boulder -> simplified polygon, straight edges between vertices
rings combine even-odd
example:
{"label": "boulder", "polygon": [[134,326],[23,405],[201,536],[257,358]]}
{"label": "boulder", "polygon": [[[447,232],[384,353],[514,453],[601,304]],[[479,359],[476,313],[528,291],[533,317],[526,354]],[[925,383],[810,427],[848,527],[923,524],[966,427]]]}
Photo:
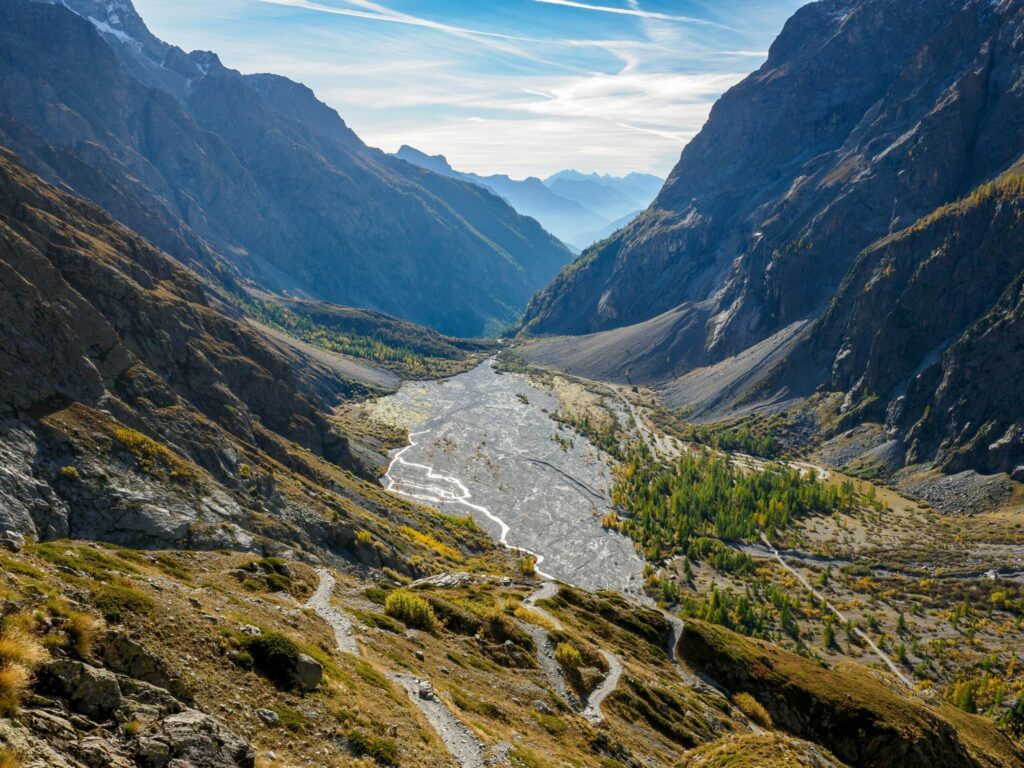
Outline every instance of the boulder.
{"label": "boulder", "polygon": [[273,727],[279,725],[280,721],[280,716],[275,711],[265,708],[261,708],[256,711],[257,716],[265,725]]}
{"label": "boulder", "polygon": [[66,699],[72,710],[98,721],[109,719],[123,703],[122,693],[116,676],[108,670],[89,666],[80,662],[64,659],[59,659],[50,662],[42,667],[38,675],[38,684],[42,689]]}
{"label": "boulder", "polygon": [[24,545],[24,536],[19,532],[11,530],[5,530],[0,535],[0,546],[8,551],[18,553]]}
{"label": "boulder", "polygon": [[321,664],[311,657],[305,654],[299,654],[294,672],[295,681],[298,688],[304,692],[311,692],[317,689],[323,677],[323,668]]}
{"label": "boulder", "polygon": [[255,753],[250,745],[211,716],[195,710],[187,710],[160,720],[150,733],[139,739],[136,752],[136,762],[143,768],[165,768],[173,764],[195,766],[206,768],[255,768]]}
{"label": "boulder", "polygon": [[100,658],[106,666],[115,671],[144,682],[167,690],[177,698],[191,702],[192,695],[188,687],[164,660],[150,652],[138,642],[121,633],[108,631],[101,645]]}

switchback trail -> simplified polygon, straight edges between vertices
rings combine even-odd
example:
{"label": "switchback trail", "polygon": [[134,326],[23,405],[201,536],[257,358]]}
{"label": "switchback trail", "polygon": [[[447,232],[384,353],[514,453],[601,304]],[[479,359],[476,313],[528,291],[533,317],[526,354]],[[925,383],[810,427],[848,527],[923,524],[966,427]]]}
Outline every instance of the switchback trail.
{"label": "switchback trail", "polygon": [[623,670],[622,665],[618,657],[601,648],[601,653],[609,667],[609,671],[596,689],[592,691],[582,712],[582,716],[594,724],[604,721],[604,716],[601,710],[601,705],[606,698],[616,690]]}
{"label": "switchback trail", "polygon": [[[537,645],[542,667],[555,688],[559,690],[560,694],[590,722],[596,724],[605,720],[600,705],[617,688],[623,669],[622,665],[617,656],[601,648],[602,654],[610,669],[600,684],[594,689],[583,703],[570,691],[560,667],[554,659],[553,644],[547,631],[544,627],[531,626],[529,630],[535,638],[540,637],[543,641]],[[524,600],[523,604],[546,618],[558,630],[564,630],[562,623],[542,607],[537,605],[538,601],[554,597],[560,588],[557,582],[545,581],[538,590]]]}
{"label": "switchback trail", "polygon": [[361,650],[354,636],[351,620],[332,605],[331,600],[336,581],[332,574],[325,567],[317,570],[320,581],[317,589],[304,606],[311,609],[333,628],[336,640],[337,648],[341,652],[360,656]]}

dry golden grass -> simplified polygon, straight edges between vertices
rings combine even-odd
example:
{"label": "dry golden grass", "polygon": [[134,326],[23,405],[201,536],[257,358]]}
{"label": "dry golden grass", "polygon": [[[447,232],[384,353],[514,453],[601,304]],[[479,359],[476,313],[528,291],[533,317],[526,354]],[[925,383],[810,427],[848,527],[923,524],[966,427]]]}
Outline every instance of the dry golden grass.
{"label": "dry golden grass", "polygon": [[529,608],[525,606],[520,606],[515,609],[514,616],[525,623],[540,627],[550,631],[557,631],[557,626],[547,616],[538,611]]}
{"label": "dry golden grass", "polygon": [[99,624],[96,618],[87,614],[73,611],[67,618],[65,629],[69,639],[71,648],[79,658],[88,658],[92,656],[96,634],[98,630]]}
{"label": "dry golden grass", "polygon": [[17,664],[12,664],[0,668],[0,715],[10,716],[16,713],[20,704],[21,697],[29,685],[31,678],[31,674],[27,668]]}
{"label": "dry golden grass", "polygon": [[764,728],[770,728],[774,726],[770,715],[766,709],[751,695],[745,692],[740,692],[733,697],[733,702],[737,708],[753,722],[758,725]]}
{"label": "dry golden grass", "polygon": [[16,753],[10,750],[4,749],[0,751],[0,768],[22,768],[23,764],[21,757]]}
{"label": "dry golden grass", "polygon": [[31,682],[32,670],[46,659],[47,653],[37,639],[13,622],[11,626],[6,627],[0,634],[0,714],[11,715],[17,711],[21,697]]}
{"label": "dry golden grass", "polygon": [[17,665],[32,669],[46,659],[46,651],[34,636],[26,630],[17,627],[4,629],[0,634],[0,665],[4,666]]}

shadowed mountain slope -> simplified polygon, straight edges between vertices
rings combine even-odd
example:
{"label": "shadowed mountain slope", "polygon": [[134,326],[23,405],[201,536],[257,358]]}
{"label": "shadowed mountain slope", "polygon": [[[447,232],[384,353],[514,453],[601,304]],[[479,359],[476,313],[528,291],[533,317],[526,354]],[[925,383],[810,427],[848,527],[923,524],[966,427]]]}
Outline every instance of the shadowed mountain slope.
{"label": "shadowed mountain slope", "polygon": [[215,54],[204,52],[186,53],[151,36],[130,4],[72,0],[65,5],[6,0],[0,4],[0,60],[5,73],[0,89],[0,140],[50,181],[64,183],[189,265],[203,265],[224,280],[245,278],[266,289],[384,311],[455,334],[480,335],[513,321],[529,297],[570,258],[569,252],[537,224],[478,187],[423,172],[364,145],[333,110],[320,103],[306,87],[274,75],[245,76],[222,66]]}

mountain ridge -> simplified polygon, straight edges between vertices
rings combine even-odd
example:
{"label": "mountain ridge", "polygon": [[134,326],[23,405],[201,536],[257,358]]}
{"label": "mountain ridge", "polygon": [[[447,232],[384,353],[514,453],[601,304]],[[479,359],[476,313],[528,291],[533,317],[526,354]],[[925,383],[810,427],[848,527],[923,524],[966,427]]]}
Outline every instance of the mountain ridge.
{"label": "mountain ridge", "polygon": [[380,310],[464,336],[493,333],[516,316],[533,291],[570,258],[567,250],[538,225],[477,188],[454,180],[432,179],[364,145],[335,112],[316,100],[309,88],[269,75],[245,76],[224,67],[214,53],[183,51],[151,37],[129,3],[117,6],[82,0],[63,5],[7,0],[2,4],[7,77],[0,93],[0,140],[51,181],[59,181],[96,202],[192,267],[203,264],[220,278],[299,295]]}
{"label": "mountain ridge", "polygon": [[[455,170],[444,155],[428,155],[408,145],[403,145],[394,155],[398,158],[448,177],[461,179],[485,188],[507,201],[521,213],[533,217],[564,242],[578,250],[601,236],[607,229],[609,234],[627,223],[630,217],[649,203],[663,181],[650,174],[631,173],[625,177],[562,171],[546,179],[531,177],[518,180],[499,174],[485,176]],[[596,206],[602,211],[592,210],[596,197]]]}

